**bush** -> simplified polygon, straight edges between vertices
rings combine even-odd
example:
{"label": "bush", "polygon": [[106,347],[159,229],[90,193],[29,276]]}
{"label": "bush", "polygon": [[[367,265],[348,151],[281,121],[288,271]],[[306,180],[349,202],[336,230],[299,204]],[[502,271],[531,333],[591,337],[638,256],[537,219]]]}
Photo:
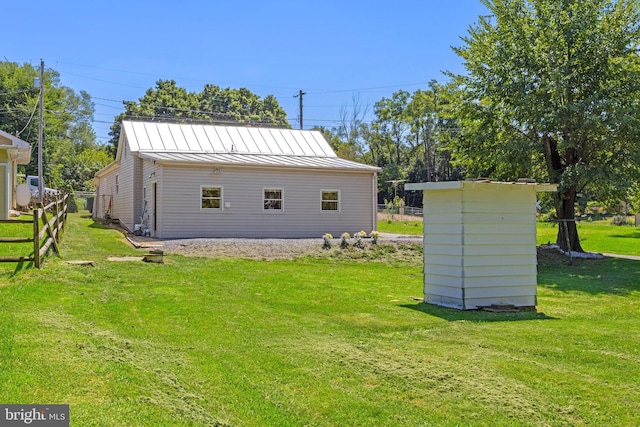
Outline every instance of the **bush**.
{"label": "bush", "polygon": [[611,225],[620,226],[632,225],[631,221],[625,216],[623,215],[617,215],[613,217],[612,218],[610,222]]}
{"label": "bush", "polygon": [[70,193],[69,195],[68,206],[68,212],[71,213],[77,213],[78,211],[78,209],[75,197],[73,193]]}
{"label": "bush", "polygon": [[540,213],[537,219],[538,221],[543,222],[555,222],[557,218],[556,213],[555,211],[550,211],[548,212]]}

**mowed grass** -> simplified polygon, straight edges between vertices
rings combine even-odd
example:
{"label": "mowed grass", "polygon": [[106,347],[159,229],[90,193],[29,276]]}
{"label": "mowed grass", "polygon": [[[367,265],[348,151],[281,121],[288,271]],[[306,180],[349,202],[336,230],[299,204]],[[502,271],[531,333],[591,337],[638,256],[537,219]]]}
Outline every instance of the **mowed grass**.
{"label": "mowed grass", "polygon": [[[422,304],[414,299],[422,295],[422,264],[418,261],[359,260],[330,257],[272,261],[190,258],[167,255],[165,264],[107,262],[107,256],[137,254],[116,231],[96,225],[89,218],[73,214],[65,232],[61,258],[50,257],[41,271],[4,265],[0,273],[0,401],[4,403],[69,403],[72,426],[340,425],[405,426],[504,425],[639,425],[640,413],[640,262],[628,260],[578,261],[571,267],[555,259],[540,260],[538,311],[515,313],[464,312]],[[93,259],[95,267],[65,264],[75,259]]]}
{"label": "mowed grass", "polygon": [[[33,238],[33,223],[27,223],[23,224],[15,223],[0,223],[0,237],[21,238]],[[34,243],[24,243],[4,243],[0,244],[0,256],[18,256],[29,257],[33,255],[34,247]],[[33,216],[24,215],[14,219],[27,220],[33,220]]]}
{"label": "mowed grass", "polygon": [[378,231],[386,233],[398,234],[405,235],[423,235],[423,221],[407,220],[397,220],[392,221],[386,220],[378,220]]}
{"label": "mowed grass", "polygon": [[[615,226],[610,224],[610,221],[604,220],[591,222],[587,221],[581,221],[577,223],[578,232],[581,244],[585,251],[616,254],[633,255],[640,255],[640,227],[628,226]],[[537,244],[555,243],[557,239],[558,225],[554,223],[539,222],[537,225]]]}

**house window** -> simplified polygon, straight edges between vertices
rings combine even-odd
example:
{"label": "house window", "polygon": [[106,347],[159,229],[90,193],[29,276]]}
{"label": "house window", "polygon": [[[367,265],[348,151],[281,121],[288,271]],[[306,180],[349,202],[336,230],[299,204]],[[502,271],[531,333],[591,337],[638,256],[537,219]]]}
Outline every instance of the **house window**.
{"label": "house window", "polygon": [[283,189],[273,189],[263,189],[263,210],[283,210]]}
{"label": "house window", "polygon": [[339,211],[339,191],[335,190],[323,190],[321,193],[321,211]]}
{"label": "house window", "polygon": [[215,209],[222,210],[222,187],[201,187],[201,209]]}
{"label": "house window", "polygon": [[119,175],[116,175],[115,178],[115,194],[118,195],[119,193]]}

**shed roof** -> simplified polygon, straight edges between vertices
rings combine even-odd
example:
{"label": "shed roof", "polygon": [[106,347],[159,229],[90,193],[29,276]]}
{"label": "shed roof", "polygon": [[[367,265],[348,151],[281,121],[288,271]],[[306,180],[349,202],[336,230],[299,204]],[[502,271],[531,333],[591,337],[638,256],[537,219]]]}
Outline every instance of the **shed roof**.
{"label": "shed roof", "polygon": [[[185,164],[189,163],[248,166],[327,169],[333,169],[375,172],[380,168],[339,158],[319,131],[232,126],[127,121],[123,121],[121,138],[116,163],[120,158],[125,137],[130,150],[145,159],[161,163]],[[105,172],[106,168],[95,175],[100,175]]]}
{"label": "shed roof", "polygon": [[447,181],[435,182],[413,183],[408,183],[404,185],[405,190],[412,191],[420,190],[427,191],[456,190],[461,190],[464,188],[478,188],[501,187],[505,188],[509,187],[514,188],[534,188],[536,192],[552,192],[557,190],[557,184],[541,183],[537,183],[531,180],[524,180],[517,182],[505,182],[486,180],[467,180],[463,181]]}
{"label": "shed roof", "polygon": [[265,155],[230,153],[192,153],[142,152],[139,157],[160,163],[170,163],[179,164],[196,163],[205,164],[266,167],[304,168],[317,169],[336,169],[351,170],[372,171],[379,170],[376,167],[343,159],[336,156],[330,157],[298,156],[274,155]]}
{"label": "shed roof", "polygon": [[123,121],[122,126],[132,152],[150,152],[209,153],[231,153],[306,156],[323,157],[337,157],[320,132],[316,131],[249,127],[167,123]]}

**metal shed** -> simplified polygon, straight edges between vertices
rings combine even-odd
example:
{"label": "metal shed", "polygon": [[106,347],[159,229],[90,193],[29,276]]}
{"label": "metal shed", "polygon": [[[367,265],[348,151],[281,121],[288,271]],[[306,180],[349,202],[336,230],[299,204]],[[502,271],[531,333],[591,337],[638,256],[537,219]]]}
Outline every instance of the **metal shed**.
{"label": "metal shed", "polygon": [[498,305],[512,305],[518,307],[535,307],[537,300],[536,215],[536,193],[555,191],[557,185],[550,184],[498,182],[490,181],[458,181],[448,182],[411,183],[405,185],[405,190],[422,190],[424,210],[424,302],[466,310]]}

